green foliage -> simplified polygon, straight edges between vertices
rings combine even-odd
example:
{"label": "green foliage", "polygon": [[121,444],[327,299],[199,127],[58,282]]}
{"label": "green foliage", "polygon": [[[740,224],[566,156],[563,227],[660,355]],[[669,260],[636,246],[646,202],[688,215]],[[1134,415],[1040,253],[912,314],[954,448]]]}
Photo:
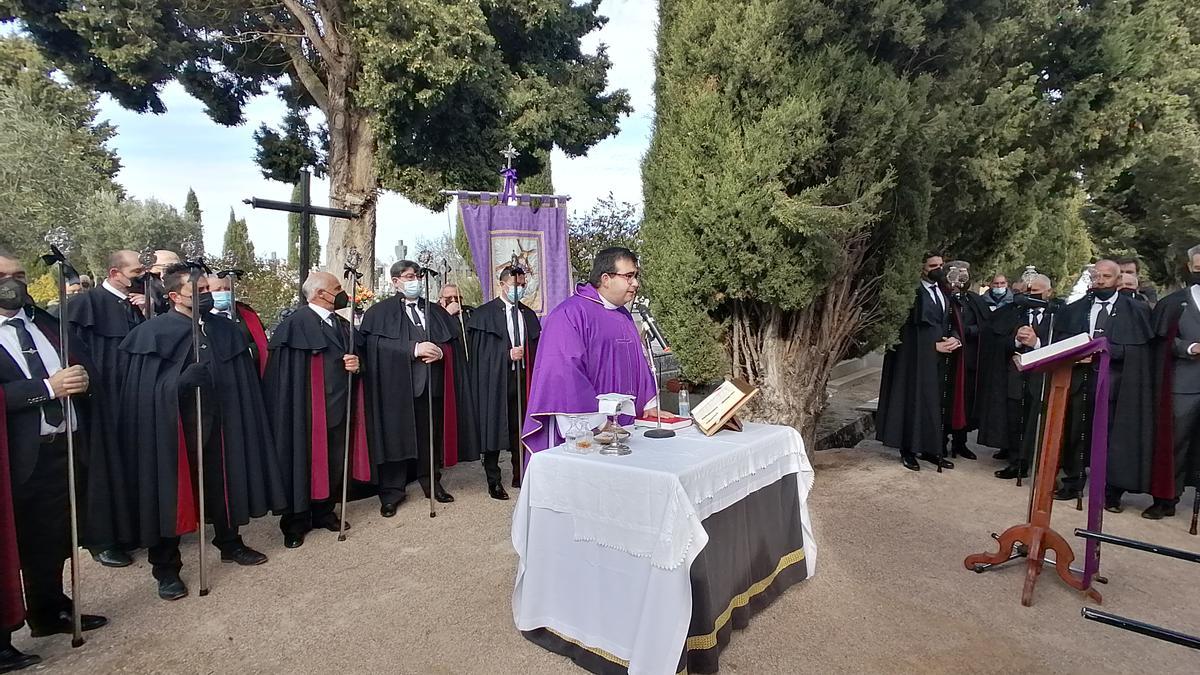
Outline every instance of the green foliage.
{"label": "green foliage", "polygon": [[595,254],[604,248],[612,246],[622,246],[638,252],[641,248],[641,215],[637,206],[628,202],[617,202],[611,193],[597,201],[588,213],[570,218],[569,225],[569,254],[570,264],[576,279],[582,281],[589,275]]}
{"label": "green foliage", "polygon": [[277,131],[264,123],[253,135],[258,147],[255,158],[264,178],[281,182],[298,184],[301,169],[312,168],[315,176],[322,177],[328,172],[323,150],[327,151],[328,137],[327,133],[314,134],[302,112],[294,108],[289,110],[284,120],[282,129]]}
{"label": "green foliage", "polygon": [[293,307],[298,303],[298,275],[296,270],[281,259],[257,258],[243,264],[246,274],[237,286],[238,299],[252,306],[259,314],[268,330],[278,324],[282,317],[283,310]]}
{"label": "green foliage", "polygon": [[75,234],[81,248],[75,258],[76,265],[81,271],[90,270],[103,278],[108,253],[120,249],[140,251],[146,247],[181,252],[183,241],[199,232],[200,225],[168,204],[153,200],[121,199],[115,192],[100,192],[86,201],[72,219],[80,224]]}
{"label": "green foliage", "polygon": [[[719,4],[694,0],[661,1],[655,131],[643,172],[647,208],[643,232],[647,274],[662,305],[659,317],[689,378],[706,379],[726,374],[730,365],[752,375],[773,375],[780,386],[822,391],[830,364],[847,351],[887,343],[909,307],[923,249],[936,248],[972,261],[978,270],[1013,269],[1030,262],[1063,275],[1079,268],[1093,252],[1078,211],[1085,194],[1108,183],[1127,163],[1137,141],[1129,122],[1157,108],[1150,81],[1180,40],[1172,1],[1089,3],[1067,12],[1054,0],[944,3],[915,0],[760,0]],[[774,342],[805,341],[807,363],[785,362]],[[814,379],[782,377],[798,369],[818,372]],[[736,321],[745,329],[739,339],[730,332]]]}
{"label": "green foliage", "polygon": [[184,214],[187,219],[198,224],[202,222],[202,211],[199,204],[197,196],[193,188],[189,188],[185,202],[184,210]]}
{"label": "green foliage", "polygon": [[[287,265],[293,269],[299,269],[300,231],[300,214],[288,213],[288,242]],[[309,234],[310,250],[310,260],[315,262],[321,260],[321,245],[315,217],[310,217],[310,230]],[[300,184],[296,182],[293,186],[290,202],[297,203],[301,200],[301,189]]]}
{"label": "green foliage", "polygon": [[455,238],[444,233],[433,238],[422,237],[418,239],[412,250],[419,251],[428,250],[432,253],[434,263],[430,266],[443,273],[445,266],[449,266],[450,272],[438,277],[438,290],[443,283],[452,283],[458,285],[465,304],[477,306],[483,301],[480,281],[474,269],[467,260],[462,257],[457,247]]}
{"label": "green foliage", "polygon": [[242,269],[256,260],[253,243],[250,239],[246,219],[237,219],[231,207],[228,222],[223,241],[223,259],[233,266]]}

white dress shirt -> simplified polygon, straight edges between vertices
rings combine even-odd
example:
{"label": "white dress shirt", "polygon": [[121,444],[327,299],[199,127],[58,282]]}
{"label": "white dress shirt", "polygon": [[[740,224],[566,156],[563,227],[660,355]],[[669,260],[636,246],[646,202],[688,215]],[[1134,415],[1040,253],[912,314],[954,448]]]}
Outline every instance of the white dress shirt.
{"label": "white dress shirt", "polygon": [[120,299],[125,300],[128,298],[128,295],[112,286],[106,278],[100,286]]}
{"label": "white dress shirt", "polygon": [[[512,320],[512,309],[515,305],[509,302],[505,297],[501,296],[500,298],[504,306],[504,315],[511,346],[516,348],[517,344],[513,331]],[[518,323],[521,337],[520,344],[524,345],[526,341],[526,328],[523,314],[519,313]]]}
{"label": "white dress shirt", "polygon": [[1096,322],[1102,307],[1102,302],[1107,302],[1107,307],[1109,314],[1111,320],[1118,294],[1114,294],[1108,301],[1102,301],[1098,299],[1094,299],[1091,308],[1089,316],[1089,335],[1095,338]]}
{"label": "white dress shirt", "polygon": [[934,283],[922,280],[922,284],[925,288],[927,292],[942,311],[944,313],[947,307],[945,295],[942,292],[936,283]]}
{"label": "white dress shirt", "polygon": [[308,303],[308,308],[312,310],[323,322],[331,326],[335,325],[331,319],[333,312],[330,310],[319,306],[312,303]]}
{"label": "white dress shirt", "polygon": [[[16,316],[21,317],[31,337],[48,375],[52,375],[62,369],[58,354],[46,336],[24,313],[20,312]],[[0,344],[16,363],[26,378],[32,377],[22,351],[16,329],[8,323],[13,317],[0,316]],[[41,415],[41,427],[40,434],[44,436],[66,431],[66,420],[56,428],[46,423],[44,411]],[[42,381],[51,400],[56,397],[48,379]]]}

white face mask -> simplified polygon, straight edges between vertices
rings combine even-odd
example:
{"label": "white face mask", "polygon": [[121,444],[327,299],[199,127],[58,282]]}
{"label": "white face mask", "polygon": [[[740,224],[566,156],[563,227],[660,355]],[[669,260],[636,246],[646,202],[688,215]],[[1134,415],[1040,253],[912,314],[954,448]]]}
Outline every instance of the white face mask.
{"label": "white face mask", "polygon": [[401,291],[405,298],[411,300],[419,298],[421,296],[422,288],[422,282],[418,279],[412,280],[404,281]]}

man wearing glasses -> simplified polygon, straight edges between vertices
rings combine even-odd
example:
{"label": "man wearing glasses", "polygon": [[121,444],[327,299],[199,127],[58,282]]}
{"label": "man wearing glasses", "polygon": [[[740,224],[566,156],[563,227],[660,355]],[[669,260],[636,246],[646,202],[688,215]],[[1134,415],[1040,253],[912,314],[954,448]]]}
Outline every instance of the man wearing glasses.
{"label": "man wearing glasses", "polygon": [[[555,415],[595,414],[598,409],[597,394],[620,393],[634,396],[638,416],[652,417],[657,415],[655,380],[643,350],[639,332],[627,305],[633,300],[640,286],[637,255],[627,248],[613,247],[600,251],[595,257],[588,283],[579,285],[574,295],[556,307],[543,323],[530,389],[528,411],[523,426],[522,441],[531,453],[559,445],[563,440]],[[633,418],[622,416],[620,423],[629,425]]]}

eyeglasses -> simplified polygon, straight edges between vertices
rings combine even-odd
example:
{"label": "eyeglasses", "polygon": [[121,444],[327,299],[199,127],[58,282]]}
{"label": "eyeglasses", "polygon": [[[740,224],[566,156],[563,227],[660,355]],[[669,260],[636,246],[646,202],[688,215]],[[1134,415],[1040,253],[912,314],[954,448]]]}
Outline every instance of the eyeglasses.
{"label": "eyeglasses", "polygon": [[419,279],[418,275],[411,273],[407,273],[409,274],[402,275],[398,278],[402,281],[410,281]]}
{"label": "eyeglasses", "polygon": [[610,273],[611,276],[615,276],[624,277],[628,283],[640,279],[640,271],[633,271],[635,272],[621,273]]}

